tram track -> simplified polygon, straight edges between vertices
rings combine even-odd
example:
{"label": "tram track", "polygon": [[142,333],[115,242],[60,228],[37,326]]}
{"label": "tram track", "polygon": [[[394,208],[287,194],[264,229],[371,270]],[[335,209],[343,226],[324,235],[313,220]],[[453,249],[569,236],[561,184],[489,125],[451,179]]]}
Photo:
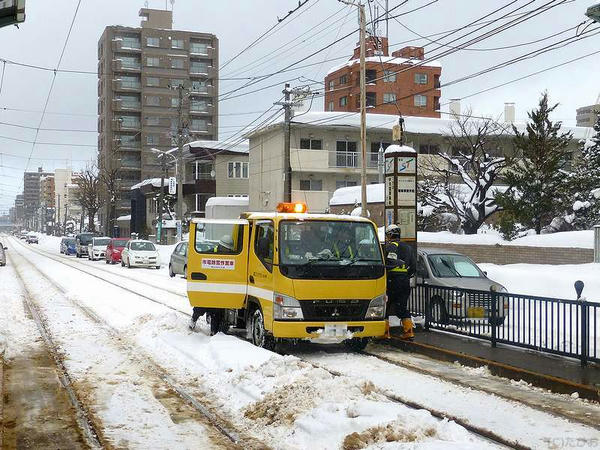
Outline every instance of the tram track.
{"label": "tram track", "polygon": [[[130,342],[126,336],[89,308],[79,302],[71,296],[67,294],[67,290],[61,285],[53,280],[36,267],[25,255],[20,254],[21,258],[44,280],[61,293],[66,300],[76,309],[80,311],[84,316],[102,328],[110,337],[112,342],[121,347],[133,361],[138,361],[143,358],[143,362],[160,381],[169,389],[176,393],[179,399],[184,403],[195,410],[203,419],[202,424],[213,429],[230,443],[229,448],[265,448],[265,445],[248,436],[244,436],[238,432],[230,421],[215,412],[216,407],[198,399],[198,396],[190,392],[182,385],[177,382],[141,347]],[[158,303],[162,303],[124,287],[117,286],[145,299]],[[42,326],[44,321],[38,310],[35,310]],[[171,307],[180,314],[185,313]],[[53,348],[58,348],[51,340]],[[50,334],[46,334],[50,340]],[[162,305],[169,308],[169,305]]]}
{"label": "tram track", "polygon": [[[435,409],[428,406],[388,392],[380,388],[376,388],[377,392],[392,402],[399,403],[413,409],[422,409],[427,411],[436,418],[450,420],[462,426],[472,433],[488,441],[511,448],[524,449],[529,448],[514,441],[508,440],[503,437],[484,428],[473,425],[469,421]],[[413,365],[396,361],[390,358],[365,351],[362,356],[367,356],[375,358],[387,364],[398,367],[417,373],[441,379],[460,387],[481,391],[486,394],[495,395],[510,401],[515,401],[543,412],[549,412],[542,405],[524,401],[509,395],[499,395],[497,391],[493,391],[458,381],[456,379],[442,376],[438,373],[422,369]],[[179,309],[127,287],[87,270],[87,265],[76,263],[68,263],[41,250],[30,249],[35,253],[87,274],[140,297],[168,308],[189,318],[189,314]],[[597,425],[592,423],[588,420],[578,420],[573,414],[565,414],[561,411],[553,411],[552,414],[598,429]],[[316,368],[324,370],[337,377],[348,376],[343,373],[332,370],[323,365],[315,363],[303,358],[298,358]],[[148,283],[138,281],[130,277],[99,268],[92,269],[125,279],[130,282],[135,282],[143,285]],[[152,287],[161,291],[184,298],[188,297],[174,291],[153,284]],[[208,331],[202,330],[197,331],[208,335]],[[30,247],[22,245],[29,250]]]}

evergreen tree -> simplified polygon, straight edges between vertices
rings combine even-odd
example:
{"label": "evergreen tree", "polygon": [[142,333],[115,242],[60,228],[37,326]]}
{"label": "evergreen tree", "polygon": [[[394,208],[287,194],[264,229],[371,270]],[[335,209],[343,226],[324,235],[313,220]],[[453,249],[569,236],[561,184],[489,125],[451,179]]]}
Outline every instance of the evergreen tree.
{"label": "evergreen tree", "polygon": [[571,133],[560,133],[561,122],[552,122],[549,117],[558,105],[549,106],[547,92],[542,95],[537,109],[528,113],[529,120],[525,132],[520,132],[513,126],[515,148],[517,152],[517,159],[504,176],[509,189],[496,197],[497,203],[519,223],[528,229],[533,228],[537,234],[556,217],[565,210],[568,178],[562,169],[566,165],[565,150],[572,137]]}
{"label": "evergreen tree", "polygon": [[581,155],[576,168],[571,178],[571,192],[573,201],[571,206],[571,210],[574,216],[572,224],[577,229],[589,229],[595,225],[600,223],[600,114],[598,114],[594,128],[594,135],[580,144]]}

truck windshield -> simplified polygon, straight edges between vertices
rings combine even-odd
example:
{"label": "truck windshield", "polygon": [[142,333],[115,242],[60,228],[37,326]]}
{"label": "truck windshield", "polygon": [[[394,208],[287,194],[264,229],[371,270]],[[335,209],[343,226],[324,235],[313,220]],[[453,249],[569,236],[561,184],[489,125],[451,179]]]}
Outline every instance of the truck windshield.
{"label": "truck windshield", "polygon": [[479,269],[470,259],[463,255],[451,254],[435,254],[427,256],[434,276],[440,278],[484,278],[484,274]]}
{"label": "truck windshield", "polygon": [[282,274],[293,278],[316,279],[374,279],[383,276],[384,267],[379,242],[373,224],[363,222],[324,220],[312,220],[310,221],[284,221],[280,222],[279,239],[279,261]]}

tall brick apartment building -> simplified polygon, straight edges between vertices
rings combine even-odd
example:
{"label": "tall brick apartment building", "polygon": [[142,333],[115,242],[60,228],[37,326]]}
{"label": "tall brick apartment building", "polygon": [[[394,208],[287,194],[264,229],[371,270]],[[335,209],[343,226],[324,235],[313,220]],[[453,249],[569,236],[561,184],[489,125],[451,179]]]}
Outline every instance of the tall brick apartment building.
{"label": "tall brick apartment building", "polygon": [[[366,102],[369,113],[394,114],[402,113],[402,115],[440,118],[439,111],[441,64],[435,60],[421,65],[425,58],[424,49],[420,47],[405,47],[389,55],[388,38],[369,36],[366,42]],[[360,109],[360,46],[356,47],[351,59],[347,62],[331,69],[325,77],[325,85],[324,110],[329,111],[343,111],[354,112]]]}

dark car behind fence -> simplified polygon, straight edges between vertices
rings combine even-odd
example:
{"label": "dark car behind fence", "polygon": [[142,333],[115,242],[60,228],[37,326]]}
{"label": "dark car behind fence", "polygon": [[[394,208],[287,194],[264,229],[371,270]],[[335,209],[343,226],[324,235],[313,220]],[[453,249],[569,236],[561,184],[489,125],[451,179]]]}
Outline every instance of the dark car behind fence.
{"label": "dark car behind fence", "polygon": [[494,346],[499,343],[580,359],[583,366],[589,361],[600,362],[600,304],[583,300],[572,300],[514,294],[505,292],[482,291],[434,286],[420,284],[413,288],[408,307],[414,316],[424,317],[424,327],[487,340]]}

